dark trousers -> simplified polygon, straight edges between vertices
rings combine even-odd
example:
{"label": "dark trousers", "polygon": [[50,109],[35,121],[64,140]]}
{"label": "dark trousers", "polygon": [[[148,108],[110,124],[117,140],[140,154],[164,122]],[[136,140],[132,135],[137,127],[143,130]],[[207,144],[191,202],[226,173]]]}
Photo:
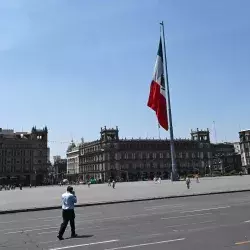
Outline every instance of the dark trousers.
{"label": "dark trousers", "polygon": [[71,210],[62,210],[62,215],[63,221],[60,228],[59,232],[59,236],[61,236],[62,237],[67,227],[68,223],[69,222],[70,222],[71,230],[71,235],[75,235],[75,213],[73,209],[69,209]]}

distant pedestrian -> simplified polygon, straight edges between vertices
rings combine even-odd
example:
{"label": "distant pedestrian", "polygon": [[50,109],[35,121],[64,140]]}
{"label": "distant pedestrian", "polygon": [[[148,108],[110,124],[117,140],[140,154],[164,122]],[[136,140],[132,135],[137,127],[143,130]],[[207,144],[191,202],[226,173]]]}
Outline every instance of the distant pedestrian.
{"label": "distant pedestrian", "polygon": [[199,183],[199,176],[200,175],[196,174],[196,182]]}
{"label": "distant pedestrian", "polygon": [[64,240],[63,235],[67,227],[68,223],[69,222],[70,222],[71,232],[71,237],[73,238],[77,237],[77,234],[75,232],[75,215],[74,206],[76,202],[77,204],[77,198],[75,194],[75,192],[71,186],[68,186],[67,188],[67,192],[62,195],[62,215],[63,221],[62,223],[57,237],[58,237],[59,240]]}
{"label": "distant pedestrian", "polygon": [[187,177],[186,179],[186,183],[188,190],[190,187],[190,185],[191,181],[189,177]]}
{"label": "distant pedestrian", "polygon": [[159,176],[158,181],[158,183],[161,184],[161,178]]}

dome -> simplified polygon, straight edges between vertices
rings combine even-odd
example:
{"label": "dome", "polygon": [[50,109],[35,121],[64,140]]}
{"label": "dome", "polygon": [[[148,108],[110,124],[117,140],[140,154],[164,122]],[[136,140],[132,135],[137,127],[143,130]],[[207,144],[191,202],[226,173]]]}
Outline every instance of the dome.
{"label": "dome", "polygon": [[76,144],[72,141],[70,145],[68,147],[67,151],[71,151],[72,149],[76,147]]}

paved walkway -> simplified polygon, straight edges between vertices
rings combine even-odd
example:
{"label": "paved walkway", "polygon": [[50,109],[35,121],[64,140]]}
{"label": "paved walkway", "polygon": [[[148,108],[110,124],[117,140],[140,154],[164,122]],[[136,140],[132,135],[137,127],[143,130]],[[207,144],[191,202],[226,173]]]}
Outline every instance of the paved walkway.
{"label": "paved walkway", "polygon": [[[190,190],[186,190],[185,182],[182,181],[173,183],[169,181],[164,181],[160,184],[156,184],[152,181],[124,183],[117,183],[116,189],[113,189],[106,184],[93,185],[89,188],[85,185],[75,186],[76,193],[78,198],[78,204],[82,204],[100,202],[105,202],[125,200],[134,199],[147,198],[164,197],[177,195],[185,195],[214,192],[227,191],[232,191],[250,189],[250,176],[237,176],[233,177],[205,178],[202,178],[199,184],[192,180]],[[0,211],[32,208],[52,206],[59,206],[61,201],[60,197],[67,187],[51,186],[49,187],[25,188],[22,191],[18,189],[7,191],[0,191]]]}

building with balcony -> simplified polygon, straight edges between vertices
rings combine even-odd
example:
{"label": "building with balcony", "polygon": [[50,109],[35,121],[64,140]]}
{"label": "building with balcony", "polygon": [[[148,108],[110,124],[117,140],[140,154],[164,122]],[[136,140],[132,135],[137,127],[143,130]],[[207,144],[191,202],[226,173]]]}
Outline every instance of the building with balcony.
{"label": "building with balcony", "polygon": [[239,132],[240,145],[241,153],[241,158],[242,164],[250,173],[250,130],[244,130]]}
{"label": "building with balcony", "polygon": [[235,153],[241,155],[241,153],[240,142],[234,142],[233,145],[234,145],[234,149]]}
{"label": "building with balcony", "polygon": [[67,159],[64,159],[59,156],[54,156],[54,162],[55,176],[56,181],[60,181],[64,179],[65,177],[66,179],[67,171]]}
{"label": "building with balcony", "polygon": [[236,143],[215,143],[217,144],[212,144],[212,163],[211,168],[212,166],[212,171],[218,171],[222,174],[228,173],[232,171],[235,171],[240,172],[242,169],[241,157],[237,150],[238,148]]}
{"label": "building with balcony", "polygon": [[13,183],[17,184],[21,183],[25,185],[38,185],[42,184],[44,179],[47,174],[48,166],[48,131],[47,127],[40,129],[33,127],[31,132],[14,132],[14,130],[0,128],[0,184],[8,184]]}
{"label": "building with balcony", "polygon": [[79,173],[79,145],[77,145],[72,141],[68,148],[66,153],[67,157],[67,173],[68,175],[77,176]]}
{"label": "building with balcony", "polygon": [[[152,179],[156,176],[166,179],[170,177],[171,169],[171,164],[170,141],[166,139],[165,140],[149,139],[120,139],[118,127],[114,128],[103,127],[100,132],[100,138],[94,141],[81,143],[79,146],[79,160],[80,174],[85,181],[90,178],[94,178],[102,181],[106,181],[110,178],[124,180],[139,180]],[[204,173],[209,171],[210,160],[212,156],[212,149],[208,130],[197,130],[191,131],[191,139],[175,139],[175,145],[177,168],[179,174],[184,175],[197,172]]]}

